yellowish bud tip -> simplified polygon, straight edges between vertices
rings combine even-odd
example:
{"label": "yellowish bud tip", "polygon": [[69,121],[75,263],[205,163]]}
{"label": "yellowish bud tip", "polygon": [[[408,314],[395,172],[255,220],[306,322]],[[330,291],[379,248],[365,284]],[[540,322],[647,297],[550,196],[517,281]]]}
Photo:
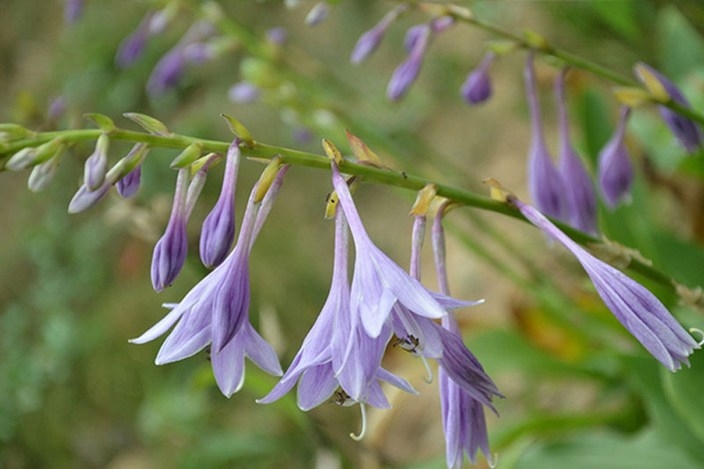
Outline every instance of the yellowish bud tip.
{"label": "yellowish bud tip", "polygon": [[623,104],[632,107],[637,107],[650,102],[652,98],[651,93],[641,88],[631,87],[614,87],[612,90],[617,99]]}
{"label": "yellowish bud tip", "polygon": [[354,135],[348,130],[346,130],[346,135],[354,155],[360,164],[365,164],[379,168],[384,168],[386,167],[381,161],[379,157],[358,137]]}
{"label": "yellowish bud tip", "polygon": [[413,216],[426,216],[432,201],[436,197],[437,189],[434,184],[428,184],[422,189],[418,192],[416,200],[413,205],[409,215]]}
{"label": "yellowish bud tip", "polygon": [[650,94],[652,98],[659,102],[668,102],[671,98],[671,97],[666,89],[660,81],[647,67],[642,64],[637,64],[635,67],[635,72],[638,77]]}
{"label": "yellowish bud tip", "polygon": [[255,195],[254,202],[257,203],[262,200],[268,191],[275,179],[281,166],[281,156],[274,156],[262,173],[257,184],[257,189]]}
{"label": "yellowish bud tip", "polygon": [[322,145],[323,149],[328,157],[328,158],[333,159],[335,163],[339,165],[343,161],[343,157],[338,149],[330,140],[323,138],[322,141]]}
{"label": "yellowish bud tip", "polygon": [[328,195],[326,199],[326,205],[325,210],[324,219],[331,219],[335,217],[337,208],[339,202],[339,198],[336,192],[334,191]]}
{"label": "yellowish bud tip", "polygon": [[524,30],[523,35],[527,44],[532,48],[538,50],[549,50],[550,46],[547,40],[542,36],[536,32],[531,30]]}
{"label": "yellowish bud tip", "polygon": [[199,171],[205,166],[212,164],[220,156],[216,153],[208,153],[208,154],[200,158],[193,162],[193,163],[190,167],[190,172],[191,176],[195,175]]}
{"label": "yellowish bud tip", "polygon": [[222,112],[221,116],[226,122],[231,132],[238,138],[247,146],[251,146],[254,142],[252,135],[248,129],[239,121],[233,117]]}
{"label": "yellowish bud tip", "polygon": [[499,181],[493,178],[488,178],[483,180],[483,183],[490,187],[490,197],[494,200],[502,202],[507,202],[509,197],[513,197],[514,195],[512,192],[504,188]]}

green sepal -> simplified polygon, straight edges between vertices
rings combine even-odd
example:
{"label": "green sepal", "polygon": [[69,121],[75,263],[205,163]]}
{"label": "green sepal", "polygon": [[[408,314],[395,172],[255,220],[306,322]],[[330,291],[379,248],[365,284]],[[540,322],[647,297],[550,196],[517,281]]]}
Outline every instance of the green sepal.
{"label": "green sepal", "polygon": [[105,115],[97,113],[89,113],[84,115],[84,117],[90,120],[99,128],[105,133],[109,133],[117,129],[116,126],[111,118]]}
{"label": "green sepal", "polygon": [[243,143],[247,146],[251,146],[254,142],[253,138],[251,134],[247,128],[239,121],[228,114],[222,113],[221,117],[225,119],[231,132]]}
{"label": "green sepal", "polygon": [[164,123],[153,117],[139,113],[123,113],[123,116],[129,119],[137,124],[152,135],[165,136],[169,136],[173,133],[168,129]]}
{"label": "green sepal", "polygon": [[173,169],[179,169],[184,168],[192,164],[201,156],[202,152],[202,144],[199,142],[195,142],[187,147],[171,162],[170,167]]}

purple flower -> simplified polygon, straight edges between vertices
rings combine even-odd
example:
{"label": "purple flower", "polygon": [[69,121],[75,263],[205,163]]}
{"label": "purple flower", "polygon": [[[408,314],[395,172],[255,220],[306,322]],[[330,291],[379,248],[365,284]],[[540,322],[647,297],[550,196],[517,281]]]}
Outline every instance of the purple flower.
{"label": "purple flower", "polygon": [[177,181],[171,214],[166,230],[154,248],[151,267],[151,276],[153,288],[158,292],[171,285],[181,270],[185,261],[188,248],[186,226],[187,222],[186,195],[188,180],[189,168],[185,168],[178,171]]}
{"label": "purple flower", "polygon": [[427,47],[429,43],[431,32],[429,24],[419,25],[419,27],[414,34],[415,39],[411,39],[412,45],[409,54],[406,60],[399,65],[394,71],[387,87],[387,96],[391,101],[396,101],[403,97],[417,77],[419,73]]}
{"label": "purple flower", "polygon": [[[336,217],[335,244],[332,281],[329,294],[318,318],[306,337],[300,349],[287,371],[271,392],[257,402],[270,403],[281,398],[298,382],[297,402],[300,408],[306,411],[328,400],[337,392],[336,401],[341,405],[349,405],[356,402],[369,404],[379,408],[386,408],[390,406],[379,385],[381,379],[408,392],[415,393],[412,387],[404,380],[381,368],[380,363],[388,338],[371,338],[358,328],[354,329],[350,307],[350,293],[347,270],[348,242],[347,224],[343,212],[338,210]],[[354,352],[346,354],[351,339],[355,343]]]}
{"label": "purple flower", "polygon": [[620,271],[593,256],[563,233],[536,209],[511,196],[509,199],[531,223],[538,227],[547,235],[563,245],[575,256],[587,273],[603,301],[619,321],[655,358],[672,371],[678,370],[683,363],[689,366],[688,356],[699,346],[695,341],[671,315],[662,303],[647,289]]}
{"label": "purple flower", "polygon": [[229,397],[240,389],[244,378],[243,357],[248,357],[267,373],[280,376],[282,372],[273,348],[261,338],[249,323],[248,314],[250,300],[249,281],[249,255],[256,236],[283,182],[283,176],[289,166],[283,166],[279,171],[261,203],[255,200],[260,181],[253,188],[247,204],[236,247],[222,263],[199,282],[189,292],[166,316],[141,336],[130,342],[139,344],[148,342],[162,335],[172,326],[176,325],[162,345],[157,355],[156,364],[160,365],[184,359],[197,353],[212,344],[210,356],[216,381],[223,394]]}
{"label": "purple flower", "polygon": [[319,24],[324,21],[327,17],[329,13],[329,5],[324,1],[320,1],[313,6],[307,15],[305,19],[305,24],[308,26],[314,26]]}
{"label": "purple flower", "polygon": [[235,103],[240,103],[247,104],[255,102],[260,98],[260,89],[255,85],[246,81],[242,81],[231,86],[228,91],[228,96],[229,100]]}
{"label": "purple flower", "polygon": [[284,27],[275,27],[266,31],[266,38],[269,43],[276,45],[283,45],[286,41],[288,37],[288,30]]}
{"label": "purple flower", "polygon": [[359,64],[368,58],[377,48],[383,39],[389,26],[397,19],[400,14],[407,10],[407,4],[401,4],[396,7],[385,14],[379,22],[372,28],[361,35],[353,49],[350,60],[354,64]]}
{"label": "purple flower", "polygon": [[630,108],[624,106],[621,111],[618,125],[613,135],[601,151],[598,158],[598,172],[600,189],[604,200],[609,207],[614,208],[622,201],[630,199],[630,193],[634,172],[624,140],[626,124],[630,113]]}
{"label": "purple flower", "polygon": [[489,50],[484,56],[478,67],[468,75],[460,90],[463,97],[468,104],[475,105],[480,104],[489,99],[492,93],[492,86],[491,79],[488,72],[491,65],[495,57],[494,53]]}
{"label": "purple flower", "polygon": [[455,23],[455,17],[448,15],[438,17],[434,18],[430,21],[430,25],[433,33],[439,33],[444,31],[452,27]]}
{"label": "purple flower", "polygon": [[[696,153],[702,146],[702,134],[700,129],[695,122],[681,115],[665,106],[659,106],[659,111],[663,119],[673,134],[688,153]],[[675,84],[661,73],[646,64],[641,62],[636,65],[635,70],[637,76],[644,82],[648,82],[649,75],[655,78],[663,88],[671,100],[685,108],[690,108],[690,104],[684,95]]]}
{"label": "purple flower", "polygon": [[225,259],[234,239],[235,231],[235,216],[234,209],[236,181],[240,159],[239,139],[235,139],[230,146],[227,153],[225,171],[220,195],[215,205],[204,221],[202,227],[200,239],[200,256],[204,265],[210,268],[217,266]]}
{"label": "purple flower", "polygon": [[538,101],[534,65],[534,54],[532,51],[528,54],[524,74],[527,95],[531,116],[531,145],[528,157],[528,176],[529,188],[534,201],[541,211],[550,216],[562,219],[564,215],[564,205],[563,198],[564,190],[561,177],[554,165],[546,144],[542,126],[542,120]]}
{"label": "purple flower", "polygon": [[559,171],[563,179],[567,220],[570,225],[583,231],[594,234],[597,230],[597,211],[596,196],[591,178],[585,167],[583,162],[574,149],[570,141],[568,119],[565,101],[564,83],[567,70],[565,68],[556,79],[555,90],[558,108],[560,140]]}
{"label": "purple flower", "polygon": [[138,192],[141,182],[141,164],[137,166],[125,176],[116,183],[116,188],[120,196],[124,198],[131,198]]}
{"label": "purple flower", "polygon": [[150,27],[154,13],[149,11],[141,21],[135,30],[129,35],[122,40],[116,54],[115,61],[117,66],[121,68],[126,68],[133,64],[143,53],[147,41],[151,34],[151,29]]}
{"label": "purple flower", "polygon": [[98,189],[103,183],[107,172],[108,160],[107,154],[109,147],[109,136],[103,132],[98,139],[94,151],[87,159],[84,166],[84,182],[89,191],[93,191]]}
{"label": "purple flower", "polygon": [[339,199],[340,206],[346,216],[354,239],[356,251],[354,273],[351,288],[351,302],[350,306],[354,320],[360,320],[365,332],[372,338],[380,336],[388,322],[392,309],[397,303],[419,317],[438,318],[446,315],[445,309],[421,283],[409,275],[375,246],[366,231],[355,207],[346,182],[339,172],[337,165],[332,162],[333,184]]}

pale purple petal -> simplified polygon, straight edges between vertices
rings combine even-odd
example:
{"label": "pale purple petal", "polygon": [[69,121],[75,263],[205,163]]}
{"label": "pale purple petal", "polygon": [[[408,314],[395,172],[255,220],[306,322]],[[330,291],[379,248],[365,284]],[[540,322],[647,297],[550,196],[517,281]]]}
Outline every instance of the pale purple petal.
{"label": "pale purple petal", "polygon": [[330,399],[338,385],[337,381],[333,375],[330,362],[309,368],[301,375],[298,386],[297,399],[298,408],[307,411]]}
{"label": "pale purple petal", "polygon": [[223,348],[220,352],[212,351],[211,356],[212,369],[218,386],[222,393],[228,398],[240,390],[244,382],[245,373],[244,366],[244,349],[237,339],[241,339],[239,336]]}
{"label": "pale purple petal", "polygon": [[609,207],[613,208],[623,201],[630,199],[630,191],[634,176],[634,172],[624,140],[627,121],[630,113],[630,108],[622,107],[619,122],[614,134],[601,151],[598,158],[598,168],[600,189],[605,202]]}

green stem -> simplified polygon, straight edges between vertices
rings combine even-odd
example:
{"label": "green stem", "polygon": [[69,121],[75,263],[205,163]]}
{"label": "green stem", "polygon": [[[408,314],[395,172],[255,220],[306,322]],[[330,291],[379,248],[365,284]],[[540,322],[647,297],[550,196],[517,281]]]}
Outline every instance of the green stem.
{"label": "green stem", "polygon": [[[404,172],[344,161],[340,165],[340,169],[347,174],[361,176],[367,180],[384,185],[417,191],[430,184],[435,185],[437,196],[445,197],[459,204],[504,215],[527,222],[518,210],[503,202],[465,190]],[[199,143],[205,152],[226,152],[231,142],[207,140],[185,135],[172,134],[164,136],[117,128],[108,133],[112,139],[148,144],[155,147],[183,149],[194,143]],[[280,155],[282,163],[329,170],[330,164],[329,159],[324,156],[256,142],[242,149],[247,156],[270,159]],[[15,141],[0,147],[0,166],[4,163],[10,155],[25,147],[39,145],[60,136],[67,144],[97,139],[104,130],[98,129],[78,129],[62,131],[42,132],[34,134],[32,138]],[[669,276],[652,267],[637,260],[633,260],[628,268],[662,285],[675,293],[672,280]],[[599,239],[556,220],[551,220],[565,233],[580,244],[601,243]]]}

